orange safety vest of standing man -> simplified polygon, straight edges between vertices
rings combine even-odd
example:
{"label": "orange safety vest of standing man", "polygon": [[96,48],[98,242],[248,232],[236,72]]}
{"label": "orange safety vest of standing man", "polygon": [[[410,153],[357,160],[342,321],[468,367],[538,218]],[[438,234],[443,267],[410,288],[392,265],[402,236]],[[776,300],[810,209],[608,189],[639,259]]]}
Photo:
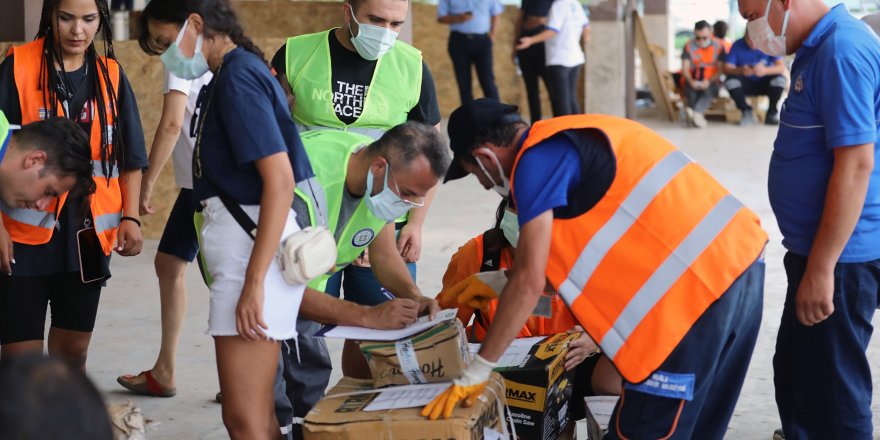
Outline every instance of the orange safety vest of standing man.
{"label": "orange safety vest of standing man", "polygon": [[[110,164],[109,176],[101,163],[102,128],[97,115],[98,104],[91,102],[92,119],[90,140],[96,192],[90,196],[90,203],[93,225],[105,255],[110,255],[117,239],[117,231],[123,211],[121,191],[118,179],[119,171],[115,164]],[[40,39],[11,49],[9,53],[15,57],[14,77],[19,96],[23,125],[45,119],[51,115],[45,107],[44,89],[48,86],[42,81],[41,68],[45,68],[43,60],[44,40]],[[43,210],[1,207],[4,225],[14,242],[31,245],[41,245],[49,242],[56,228],[57,217],[67,198],[66,192]],[[119,83],[119,65],[114,61],[101,56],[99,61],[105,64],[114,90],[118,93]],[[103,105],[108,115],[107,120],[111,120],[112,105],[108,100]],[[65,111],[60,102],[54,112],[58,115],[66,115]],[[101,87],[105,87],[105,78],[100,75]],[[106,134],[110,139],[112,127],[108,127]],[[70,109],[79,112],[83,109]]]}

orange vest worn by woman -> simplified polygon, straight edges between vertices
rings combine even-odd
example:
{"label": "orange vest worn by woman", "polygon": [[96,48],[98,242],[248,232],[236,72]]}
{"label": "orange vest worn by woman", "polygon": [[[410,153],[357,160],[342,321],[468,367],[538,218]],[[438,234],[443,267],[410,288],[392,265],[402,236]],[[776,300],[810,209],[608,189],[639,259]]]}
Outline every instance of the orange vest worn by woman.
{"label": "orange vest worn by woman", "polygon": [[[123,211],[121,192],[118,180],[119,170],[115,164],[110,164],[109,176],[102,166],[101,160],[102,128],[96,116],[91,126],[90,137],[94,174],[97,190],[90,198],[90,204],[95,230],[106,256],[110,254],[117,239],[117,231]],[[45,119],[49,113],[45,107],[44,90],[47,86],[44,81],[43,38],[30,43],[10,49],[10,54],[15,56],[14,76],[19,96],[23,125]],[[67,192],[43,210],[2,207],[3,223],[14,242],[32,245],[40,245],[49,242],[54,232],[58,214],[66,201]],[[120,73],[118,63],[101,56],[98,61],[105,64],[114,90],[114,96],[118,93]],[[111,104],[108,98],[103,105],[108,114],[107,121],[112,120],[111,112]],[[54,114],[61,115],[66,114],[60,102]],[[112,127],[108,127],[104,134],[110,139]],[[92,102],[93,114],[97,112],[98,105]],[[105,79],[99,75],[102,87],[106,87]]]}
{"label": "orange vest worn by woman", "polygon": [[[505,247],[493,255],[484,246],[484,233],[466,242],[452,257],[443,278],[443,289],[437,297],[441,308],[458,308],[457,318],[466,325],[474,316],[474,323],[466,328],[469,342],[482,342],[495,314],[498,301],[494,300],[489,303],[487,310],[476,310],[465,305],[459,305],[453,297],[447,302],[441,300],[445,291],[464,279],[478,272],[509,269],[513,263],[510,247]],[[549,297],[551,301],[551,318],[530,316],[516,338],[551,335],[570,331],[577,323],[558,293]]]}
{"label": "orange vest worn by woman", "polygon": [[517,167],[525,151],[557,133],[567,130],[596,129],[606,136],[616,160],[616,175],[605,196],[591,209],[572,218],[554,218],[546,276],[568,305],[575,317],[629,382],[640,383],[663,363],[698,319],[762,253],[767,237],[756,214],[744,206],[702,168],[662,137],[636,122],[605,115],[572,115],[534,123],[517,156],[509,183],[515,189]]}

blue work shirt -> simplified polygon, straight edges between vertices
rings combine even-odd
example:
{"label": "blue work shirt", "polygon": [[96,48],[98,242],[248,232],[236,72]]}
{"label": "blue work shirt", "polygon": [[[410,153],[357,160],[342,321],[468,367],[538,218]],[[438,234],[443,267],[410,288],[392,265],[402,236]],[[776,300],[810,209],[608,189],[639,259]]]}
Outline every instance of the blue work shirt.
{"label": "blue work shirt", "polygon": [[[772,56],[765,54],[759,50],[750,48],[746,43],[744,37],[733,43],[730,50],[725,59],[725,63],[740,67],[748,66],[752,67],[761,64],[768,67],[776,64],[781,57]],[[744,77],[751,80],[758,80],[760,77],[753,75]]]}
{"label": "blue work shirt", "polygon": [[468,12],[472,12],[472,18],[466,22],[453,24],[450,25],[450,30],[457,32],[475,34],[486,34],[490,31],[491,25],[491,18],[501,14],[504,10],[499,0],[440,0],[438,4],[438,18],[450,15],[456,15]]}
{"label": "blue work shirt", "polygon": [[194,153],[194,199],[200,202],[216,195],[210,183],[222,190],[242,205],[259,205],[262,194],[262,180],[254,162],[277,153],[286,152],[290,159],[295,178],[299,180],[314,175],[297,130],[290,116],[286,96],[264,62],[259,57],[239,47],[225,56],[222,70],[215,75],[206,93],[199,98],[206,99],[213,95],[211,102],[200,106],[203,110],[200,116],[205,118],[199,150],[202,178],[195,176],[197,157]]}
{"label": "blue work shirt", "polygon": [[851,16],[843,5],[837,5],[819,21],[796,54],[791,73],[793,83],[780,115],[780,126],[770,163],[768,187],[770,201],[783,237],[783,245],[793,253],[808,256],[822,216],[830,176],[834,162],[834,148],[874,143],[875,167],[872,173],[863,210],[856,226],[839,259],[841,263],[865,262],[880,258],[880,172],[877,143],[878,135],[877,122],[880,118],[880,41],[867,25]]}

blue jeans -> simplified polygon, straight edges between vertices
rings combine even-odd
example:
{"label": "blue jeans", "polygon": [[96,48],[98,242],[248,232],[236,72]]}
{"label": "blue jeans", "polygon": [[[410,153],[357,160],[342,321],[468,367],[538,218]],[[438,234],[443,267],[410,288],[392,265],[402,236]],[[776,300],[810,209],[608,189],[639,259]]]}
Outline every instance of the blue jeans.
{"label": "blue jeans", "polygon": [[825,321],[810,327],[799,324],[796,315],[796,294],[806,268],[808,258],[788,252],[784,258],[788,287],[773,360],[776,399],[786,440],[813,439],[833,440],[838,439],[872,439],[872,416],[870,406],[872,395],[872,384],[870,368],[865,352],[872,333],[871,320],[880,300],[880,260],[863,263],[838,263],[834,270],[834,311]]}
{"label": "blue jeans", "polygon": [[722,439],[726,431],[743,383],[758,334],[763,306],[764,262],[759,260],[751,265],[728,289],[721,297],[706,310],[667,359],[653,374],[662,374],[670,377],[680,375],[684,377],[692,375],[692,383],[688,387],[692,393],[691,399],[666,396],[645,389],[643,385],[626,382],[619,402],[613,413],[606,439],[655,439],[659,438],[712,440]]}

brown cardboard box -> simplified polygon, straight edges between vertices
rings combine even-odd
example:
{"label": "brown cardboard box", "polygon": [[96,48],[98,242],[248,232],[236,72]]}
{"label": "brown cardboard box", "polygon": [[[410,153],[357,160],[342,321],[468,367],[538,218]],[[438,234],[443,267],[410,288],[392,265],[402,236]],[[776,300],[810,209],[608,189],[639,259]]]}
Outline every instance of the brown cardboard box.
{"label": "brown cardboard box", "polygon": [[468,363],[468,348],[462,325],[456,318],[436,324],[429,329],[402,340],[392,342],[358,341],[361,350],[367,360],[374,383],[377,388],[389,385],[398,385],[423,383],[448,382],[461,375]]}
{"label": "brown cardboard box", "polygon": [[[576,336],[562,333],[541,339],[529,348],[527,356],[514,356],[521,360],[517,365],[501,366],[495,369],[505,378],[506,396],[517,435],[521,439],[558,439],[569,423],[568,408],[573,386],[574,372],[564,370],[564,359],[568,349],[568,344]],[[508,349],[506,357],[512,350]]]}
{"label": "brown cardboard box", "polygon": [[[503,411],[505,406],[502,378],[494,372],[484,393],[474,406],[467,408],[457,407],[449,419],[430,421],[420,415],[421,407],[374,411],[364,411],[365,407],[373,401],[381,390],[372,390],[372,382],[344,377],[306,416],[303,431],[306,440],[391,440],[456,440],[502,438],[505,420]],[[393,386],[384,390],[394,390]]]}

